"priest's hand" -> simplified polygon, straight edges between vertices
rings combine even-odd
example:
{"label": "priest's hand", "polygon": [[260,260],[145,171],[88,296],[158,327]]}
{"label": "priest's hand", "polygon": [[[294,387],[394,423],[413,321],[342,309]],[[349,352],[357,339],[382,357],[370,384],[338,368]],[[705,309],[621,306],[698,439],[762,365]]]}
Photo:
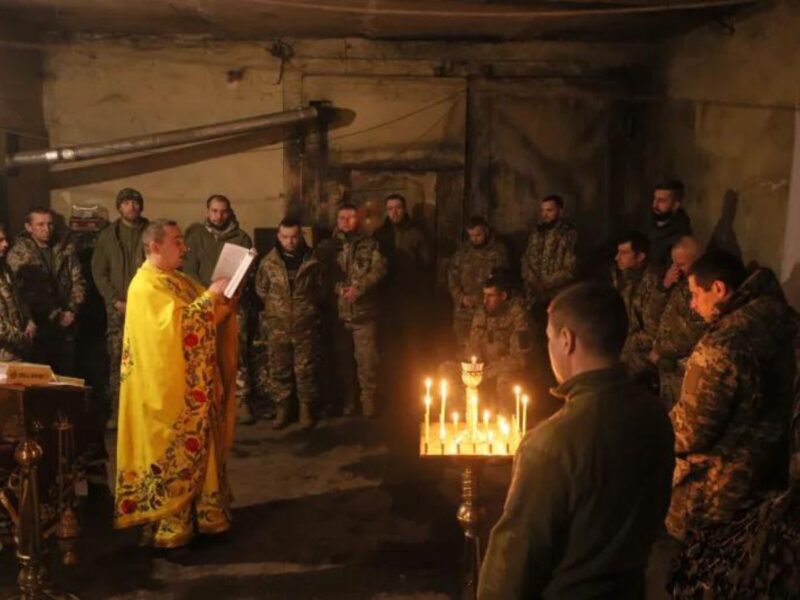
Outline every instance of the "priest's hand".
{"label": "priest's hand", "polygon": [[208,290],[212,295],[217,296],[223,296],[224,292],[228,285],[230,280],[226,278],[222,278],[224,279],[219,279],[212,282],[208,288]]}

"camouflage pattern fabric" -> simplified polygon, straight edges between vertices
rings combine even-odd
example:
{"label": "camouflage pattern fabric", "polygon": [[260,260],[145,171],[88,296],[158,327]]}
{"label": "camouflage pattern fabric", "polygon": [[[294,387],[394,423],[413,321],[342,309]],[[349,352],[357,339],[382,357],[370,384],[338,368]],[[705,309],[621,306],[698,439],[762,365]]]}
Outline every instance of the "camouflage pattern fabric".
{"label": "camouflage pattern fabric", "polygon": [[648,355],[653,348],[657,334],[661,316],[666,300],[666,296],[661,286],[661,273],[653,267],[646,266],[636,269],[631,269],[621,272],[615,267],[612,271],[612,282],[622,297],[626,307],[629,322],[628,335],[620,358],[631,374],[636,376],[655,370],[655,366],[650,362]]}
{"label": "camouflage pattern fabric", "polygon": [[18,361],[23,360],[26,354],[30,349],[30,342],[24,335],[26,329],[31,321],[30,312],[20,297],[13,274],[4,261],[0,259],[0,361]]}
{"label": "camouflage pattern fabric", "polygon": [[680,398],[670,413],[676,440],[676,467],[673,479],[673,494],[666,525],[670,534],[679,539],[708,525],[727,522],[756,502],[758,492],[779,469],[787,454],[787,439],[792,407],[792,391],[796,370],[793,341],[795,326],[779,283],[771,270],[762,268],[756,271],[718,307],[718,314],[689,357]]}
{"label": "camouflage pattern fabric", "polygon": [[258,369],[266,380],[271,397],[277,405],[287,405],[296,386],[298,401],[302,404],[315,405],[317,400],[318,390],[316,378],[319,355],[320,306],[323,292],[322,270],[320,262],[314,257],[310,249],[306,248],[302,262],[296,272],[288,272],[278,249],[274,249],[261,261],[256,277],[256,292],[265,305],[260,321],[261,330],[259,338],[266,342],[266,351],[262,356],[267,364]]}
{"label": "camouflage pattern fabric", "polygon": [[56,236],[50,246],[51,260],[47,260],[44,253],[36,244],[28,233],[24,232],[18,236],[7,257],[7,263],[16,276],[20,295],[31,311],[32,317],[37,326],[37,333],[34,342],[32,359],[52,366],[57,373],[74,376],[76,366],[75,343],[76,324],[64,328],[58,323],[61,312],[70,311],[77,315],[86,295],[85,282],[73,240],[70,235]]}
{"label": "camouflage pattern fabric", "polygon": [[[476,248],[468,241],[464,242],[451,258],[448,267],[448,287],[454,307],[454,331],[459,351],[464,348],[469,338],[473,316],[482,304],[483,292],[483,285],[493,271],[509,268],[510,264],[507,247],[490,233],[487,241],[481,248]],[[466,299],[471,302],[472,306],[463,306],[462,302]]]}
{"label": "camouflage pattern fabric", "polygon": [[660,391],[660,396],[668,408],[672,407],[678,399],[685,371],[685,361],[707,328],[705,321],[690,308],[691,297],[687,280],[683,279],[672,287],[668,294],[667,302],[659,322],[654,348],[659,355],[658,367]]}
{"label": "camouflage pattern fabric", "polygon": [[527,303],[531,306],[536,303],[547,303],[559,291],[574,281],[577,274],[577,260],[576,255],[577,231],[571,223],[563,219],[559,219],[552,224],[538,224],[530,234],[526,249],[521,260],[521,270]]}
{"label": "camouflage pattern fabric", "polygon": [[337,364],[343,388],[344,406],[349,409],[357,405],[355,384],[357,379],[360,395],[358,395],[362,411],[366,414],[372,414],[376,409],[376,393],[378,385],[378,373],[379,359],[377,350],[376,329],[375,320],[365,323],[345,323],[339,322],[334,329],[334,341],[336,352]]}

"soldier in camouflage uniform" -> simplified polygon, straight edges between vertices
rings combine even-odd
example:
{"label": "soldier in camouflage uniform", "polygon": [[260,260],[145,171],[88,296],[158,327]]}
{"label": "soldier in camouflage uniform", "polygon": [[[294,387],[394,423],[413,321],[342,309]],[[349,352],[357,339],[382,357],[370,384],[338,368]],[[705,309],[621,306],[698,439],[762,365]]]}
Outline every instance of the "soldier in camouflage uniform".
{"label": "soldier in camouflage uniform", "polygon": [[451,258],[448,268],[448,286],[454,307],[454,331],[459,352],[464,349],[469,338],[473,317],[482,303],[483,285],[492,272],[501,269],[506,269],[510,266],[507,248],[504,244],[495,238],[494,234],[485,219],[479,216],[472,216],[466,227],[468,238]]}
{"label": "soldier in camouflage uniform", "polygon": [[36,327],[30,316],[30,312],[18,293],[16,282],[13,274],[7,265],[5,259],[9,246],[4,226],[0,225],[0,361],[6,362],[23,360],[30,351],[32,342],[36,332]]}
{"label": "soldier in camouflage uniform", "polygon": [[710,326],[689,356],[680,398],[669,414],[675,431],[676,466],[673,481],[673,494],[666,525],[670,534],[679,539],[708,525],[728,522],[739,512],[754,504],[764,487],[774,483],[775,474],[784,474],[788,448],[787,435],[792,412],[792,388],[796,373],[794,346],[795,324],[779,283],[772,271],[761,267],[748,276],[739,259],[725,252],[711,252],[698,259],[689,271],[689,285],[692,296],[692,307]]}
{"label": "soldier in camouflage uniform", "polygon": [[672,249],[672,264],[663,279],[663,287],[667,290],[668,298],[660,320],[655,342],[650,355],[650,361],[658,367],[660,396],[669,410],[679,397],[685,369],[685,361],[706,329],[706,322],[690,308],[691,296],[689,290],[687,277],[689,269],[702,252],[700,245],[695,239],[687,236],[678,240]]}
{"label": "soldier in camouflage uniform", "polygon": [[7,263],[14,273],[19,286],[20,295],[29,308],[37,328],[32,355],[34,361],[50,365],[57,374],[75,375],[76,358],[75,349],[75,321],[77,312],[85,297],[85,283],[72,239],[68,232],[64,234],[56,234],[54,227],[54,212],[48,208],[38,207],[31,210],[26,217],[25,231],[18,236],[7,257]]}
{"label": "soldier in camouflage uniform", "polygon": [[98,236],[96,245],[92,255],[91,268],[92,278],[105,304],[106,310],[106,346],[109,362],[109,378],[107,391],[110,413],[107,425],[108,429],[116,429],[119,398],[120,374],[120,367],[128,285],[144,260],[144,251],[141,241],[141,235],[148,222],[141,214],[143,210],[143,197],[136,189],[126,188],[120,191],[116,198],[116,206],[121,217],[104,228]]}
{"label": "soldier in camouflage uniform", "polygon": [[[215,194],[206,199],[207,217],[205,223],[195,223],[186,230],[185,241],[188,249],[184,261],[182,270],[207,288],[211,283],[211,277],[224,244],[231,243],[248,249],[253,247],[253,242],[249,235],[240,228],[228,198],[219,194]],[[239,423],[252,424],[256,420],[249,402],[250,388],[251,390],[248,360],[248,318],[249,304],[246,289],[240,301],[238,309],[239,335],[239,363],[236,380],[237,416]]]}
{"label": "soldier in camouflage uniform", "polygon": [[387,272],[386,260],[380,253],[378,243],[363,231],[356,205],[344,202],[337,210],[337,225],[331,238],[320,245],[320,254],[325,265],[326,276],[332,287],[337,317],[334,324],[334,341],[336,345],[336,356],[344,394],[343,415],[352,416],[357,410],[355,383],[356,375],[360,391],[360,403],[363,414],[369,417],[377,416],[376,400],[378,357],[376,342],[376,319],[378,315],[377,285]]}
{"label": "soldier in camouflage uniform", "polygon": [[[513,387],[523,382],[529,362],[532,346],[530,321],[523,299],[511,293],[510,276],[502,271],[492,275],[483,284],[483,304],[474,315],[469,337],[462,360],[468,360],[474,356],[484,365],[481,387],[489,391],[489,405],[502,410],[510,414],[514,407],[509,404],[503,406],[502,402],[513,402]],[[460,365],[456,362],[444,362],[439,371],[452,382],[461,382]]]}
{"label": "soldier in camouflage uniform", "polygon": [[576,278],[577,264],[576,253],[577,231],[573,225],[563,217],[563,199],[557,195],[550,195],[541,200],[540,220],[531,234],[524,254],[521,260],[521,270],[525,288],[526,301],[530,307],[539,306],[545,309],[547,305],[557,292],[573,282]]}
{"label": "soldier in camouflage uniform", "polygon": [[623,298],[629,318],[629,330],[621,357],[623,363],[634,377],[643,381],[654,382],[656,374],[655,368],[649,357],[653,348],[666,298],[661,286],[661,276],[657,269],[651,266],[648,261],[649,247],[647,237],[637,232],[631,232],[619,239],[617,247],[616,268],[612,270],[612,283]]}
{"label": "soldier in camouflage uniform", "polygon": [[287,218],[279,224],[276,247],[261,261],[256,277],[256,292],[264,303],[264,310],[260,319],[261,335],[265,337],[268,345],[269,381],[270,394],[277,407],[277,414],[272,428],[280,430],[290,423],[292,391],[296,388],[299,407],[299,421],[303,429],[313,428],[317,420],[314,413],[318,397],[317,373],[319,361],[319,334],[323,288],[321,264],[304,241],[299,221]]}

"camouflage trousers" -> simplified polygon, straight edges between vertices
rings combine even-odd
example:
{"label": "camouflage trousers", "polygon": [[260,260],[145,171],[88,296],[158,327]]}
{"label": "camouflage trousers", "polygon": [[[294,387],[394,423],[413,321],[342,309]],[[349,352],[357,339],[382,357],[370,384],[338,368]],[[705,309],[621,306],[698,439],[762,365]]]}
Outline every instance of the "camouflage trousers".
{"label": "camouflage trousers", "polygon": [[251,381],[248,356],[249,351],[248,342],[249,338],[248,333],[248,326],[247,313],[240,303],[238,310],[238,365],[236,377],[236,393],[237,405],[248,404],[251,390]]}
{"label": "camouflage trousers", "polygon": [[107,309],[106,349],[109,361],[109,373],[107,391],[108,404],[110,411],[110,418],[116,420],[118,412],[120,385],[120,370],[125,317],[115,309]]}
{"label": "camouflage trousers", "polygon": [[287,407],[291,400],[293,390],[296,389],[298,402],[302,405],[315,406],[318,396],[317,373],[319,350],[319,335],[315,329],[293,332],[272,330],[269,335],[267,353],[269,380],[269,392],[276,405],[280,407]]}
{"label": "camouflage trousers", "polygon": [[337,365],[342,386],[345,407],[351,407],[356,405],[356,379],[360,390],[360,403],[363,411],[368,412],[375,410],[375,400],[377,388],[377,379],[379,360],[377,349],[376,328],[376,321],[371,321],[364,323],[347,323],[337,320],[334,327],[334,342]]}
{"label": "camouflage trousers", "polygon": [[659,396],[664,403],[667,409],[671,409],[676,403],[680,397],[681,390],[685,371],[683,364],[679,363],[672,368],[664,368],[659,365]]}

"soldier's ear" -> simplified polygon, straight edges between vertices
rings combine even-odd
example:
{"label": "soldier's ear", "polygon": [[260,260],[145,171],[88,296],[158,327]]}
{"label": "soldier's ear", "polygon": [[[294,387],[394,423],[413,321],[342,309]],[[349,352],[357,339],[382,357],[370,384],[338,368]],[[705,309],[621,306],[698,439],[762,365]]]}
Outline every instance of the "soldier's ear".
{"label": "soldier's ear", "polygon": [[576,346],[576,337],[574,331],[567,327],[563,327],[558,335],[559,339],[559,345],[564,355],[570,355],[574,353]]}

